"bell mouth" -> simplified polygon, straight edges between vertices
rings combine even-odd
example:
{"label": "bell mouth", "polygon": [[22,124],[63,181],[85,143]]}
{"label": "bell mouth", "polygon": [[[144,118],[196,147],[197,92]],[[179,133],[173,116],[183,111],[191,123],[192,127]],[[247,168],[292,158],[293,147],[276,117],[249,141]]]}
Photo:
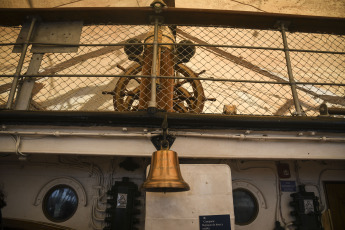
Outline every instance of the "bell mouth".
{"label": "bell mouth", "polygon": [[191,190],[188,188],[190,187],[186,188],[179,188],[163,187],[159,187],[155,188],[144,188],[144,191],[149,192],[161,192],[165,193],[170,192],[168,193],[173,192],[182,192]]}
{"label": "bell mouth", "polygon": [[150,192],[180,192],[189,191],[190,189],[189,185],[184,181],[175,182],[171,182],[157,181],[155,182],[151,181],[147,181],[142,185],[142,189],[145,191]]}

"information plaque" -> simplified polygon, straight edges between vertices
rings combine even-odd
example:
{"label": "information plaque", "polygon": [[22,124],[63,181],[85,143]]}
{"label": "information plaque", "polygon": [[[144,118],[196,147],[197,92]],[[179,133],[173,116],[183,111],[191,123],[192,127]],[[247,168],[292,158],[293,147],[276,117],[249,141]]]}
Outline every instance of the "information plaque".
{"label": "information plaque", "polygon": [[209,215],[207,216],[199,216],[199,220],[200,230],[231,230],[230,219],[230,215]]}
{"label": "information plaque", "polygon": [[280,181],[281,191],[284,192],[296,192],[296,182],[294,181]]}

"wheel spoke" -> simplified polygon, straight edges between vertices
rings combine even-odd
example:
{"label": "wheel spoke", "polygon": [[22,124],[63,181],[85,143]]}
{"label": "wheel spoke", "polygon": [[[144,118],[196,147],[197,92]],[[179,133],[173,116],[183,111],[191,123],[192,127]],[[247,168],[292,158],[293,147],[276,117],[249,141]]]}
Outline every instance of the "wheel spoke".
{"label": "wheel spoke", "polygon": [[184,81],[177,82],[174,86],[174,88],[178,88],[189,81],[185,80],[182,80]]}
{"label": "wheel spoke", "polygon": [[[203,109],[205,100],[204,92],[201,84],[199,80],[194,80],[199,76],[189,68],[183,64],[175,65],[175,70],[176,76],[185,77],[183,80],[179,80],[174,84],[174,88],[173,107],[176,112],[183,113],[201,113]],[[134,64],[129,68],[124,71],[124,75],[138,75],[138,77],[121,77],[117,83],[115,88],[112,94],[114,103],[114,109],[117,111],[137,111],[139,107],[138,106],[138,102],[140,95],[140,87],[141,83],[140,74],[142,69],[142,65],[138,64]],[[159,89],[160,85],[157,83],[157,92]],[[188,86],[184,84],[189,83]],[[187,90],[192,90],[191,92]]]}
{"label": "wheel spoke", "polygon": [[127,96],[135,96],[140,94],[133,92],[135,91],[128,91],[126,88],[126,91],[121,94],[122,97]]}

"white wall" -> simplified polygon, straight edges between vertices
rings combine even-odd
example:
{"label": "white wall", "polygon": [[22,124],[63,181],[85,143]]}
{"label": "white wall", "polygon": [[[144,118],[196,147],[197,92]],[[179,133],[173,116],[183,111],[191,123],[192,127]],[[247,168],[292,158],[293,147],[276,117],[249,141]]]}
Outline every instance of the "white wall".
{"label": "white wall", "polygon": [[[136,163],[140,164],[140,168],[132,172],[124,170],[117,165],[125,158],[102,156],[95,157],[89,156],[82,156],[76,157],[66,156],[62,158],[64,163],[58,163],[57,155],[34,155],[27,161],[19,161],[15,155],[0,158],[0,184],[5,192],[7,205],[3,210],[3,217],[31,219],[45,222],[49,222],[43,214],[41,205],[34,206],[33,202],[39,191],[46,183],[55,178],[65,176],[72,177],[81,183],[85,189],[88,201],[87,206],[81,206],[73,218],[60,224],[79,229],[93,229],[91,219],[92,211],[94,207],[93,200],[99,196],[98,189],[99,184],[96,173],[90,174],[91,167],[82,167],[75,162],[93,163],[94,170],[98,166],[104,173],[104,188],[101,193],[110,188],[110,178],[118,182],[123,176],[127,176],[138,185],[143,184],[146,166],[149,162],[149,158],[135,158]],[[294,220],[289,214],[291,210],[289,203],[291,201],[290,192],[283,192],[281,198],[282,217],[276,215],[279,211],[277,189],[279,194],[278,180],[275,160],[246,160],[198,159],[181,159],[183,163],[194,163],[230,164],[233,186],[237,181],[248,183],[260,192],[265,205],[259,204],[259,215],[254,222],[246,226],[236,226],[235,230],[273,229],[276,218],[281,222],[289,223]],[[345,161],[314,161],[310,160],[296,161],[287,160],[280,162],[289,164],[291,178],[281,180],[298,181],[309,186],[305,187],[308,192],[315,192],[316,196],[321,197],[321,209],[326,209],[326,203],[322,182],[327,181],[345,181]],[[141,220],[141,230],[143,230],[144,222],[144,205],[140,207],[142,211]],[[101,227],[101,222],[94,220],[95,227]],[[97,211],[95,216],[104,217],[103,213]],[[98,208],[105,208],[104,204],[99,201]],[[144,204],[144,197],[142,197],[142,204]],[[101,201],[105,202],[105,196]]]}

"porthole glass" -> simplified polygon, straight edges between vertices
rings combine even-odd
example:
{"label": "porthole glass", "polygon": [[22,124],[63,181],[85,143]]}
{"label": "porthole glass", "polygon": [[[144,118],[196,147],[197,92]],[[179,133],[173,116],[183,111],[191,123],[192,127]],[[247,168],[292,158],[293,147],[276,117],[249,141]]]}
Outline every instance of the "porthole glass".
{"label": "porthole glass", "polygon": [[246,225],[252,223],[256,218],[259,210],[258,205],[257,199],[255,197],[251,192],[245,189],[239,188],[241,189],[235,189],[233,192],[234,211],[235,215],[235,224],[238,225]]}
{"label": "porthole glass", "polygon": [[77,209],[78,205],[78,198],[77,194],[74,189],[67,185],[58,185],[50,189],[46,194],[44,198],[43,205],[43,211],[46,217],[50,220],[54,222],[61,222],[65,221],[69,219],[73,216]]}

